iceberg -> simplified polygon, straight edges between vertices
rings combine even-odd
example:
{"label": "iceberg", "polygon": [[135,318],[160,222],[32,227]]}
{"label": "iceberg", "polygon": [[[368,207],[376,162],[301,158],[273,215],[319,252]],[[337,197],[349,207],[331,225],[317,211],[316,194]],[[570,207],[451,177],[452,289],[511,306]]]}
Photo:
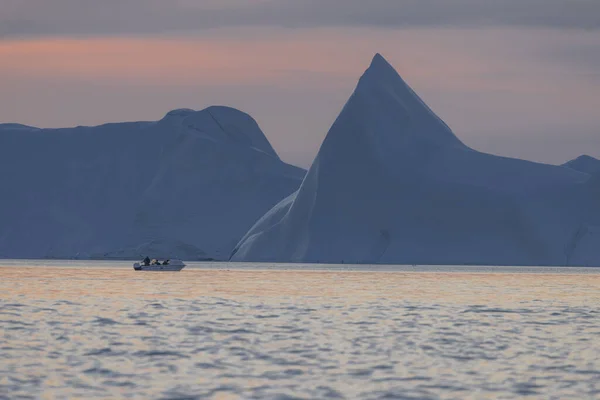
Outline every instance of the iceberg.
{"label": "iceberg", "polygon": [[16,124],[0,124],[0,180],[2,191],[0,214],[0,254],[9,258],[120,258],[135,259],[142,256],[196,259],[227,259],[233,248],[248,229],[268,210],[299,187],[305,171],[281,161],[254,119],[247,114],[231,108],[216,106],[199,111],[184,109],[171,111],[159,121],[147,122],[113,123],[95,127],[80,127],[60,129],[42,129]]}
{"label": "iceberg", "polygon": [[328,133],[299,189],[276,205],[253,226],[237,245],[231,255],[232,261],[385,264],[492,265],[600,265],[600,180],[575,168],[569,168],[486,154],[469,148],[452,131],[420,98],[381,55],[377,54]]}
{"label": "iceberg", "polygon": [[575,159],[563,164],[563,166],[582,172],[587,173],[591,175],[600,175],[600,160],[590,156],[586,155],[582,155]]}

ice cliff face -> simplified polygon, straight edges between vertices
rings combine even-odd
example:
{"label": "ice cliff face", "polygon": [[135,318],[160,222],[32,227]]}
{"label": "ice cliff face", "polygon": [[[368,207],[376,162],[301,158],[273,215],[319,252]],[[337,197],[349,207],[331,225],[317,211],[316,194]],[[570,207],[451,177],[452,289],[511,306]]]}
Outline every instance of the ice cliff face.
{"label": "ice cliff face", "polygon": [[0,202],[0,256],[19,258],[71,257],[136,258],[142,255],[191,259],[226,258],[240,238],[256,220],[280,200],[296,190],[305,172],[281,161],[256,123],[249,115],[228,107],[211,107],[201,111],[177,110],[168,113],[161,121],[108,124],[96,127],[80,127],[64,129],[41,129],[14,124],[0,124],[0,179],[2,190]]}
{"label": "ice cliff face", "polygon": [[299,191],[282,201],[262,217],[240,242],[232,254],[232,261],[424,264],[578,265],[600,265],[600,189],[600,185],[586,173],[567,168],[490,155],[472,150],[461,142],[444,122],[436,116],[380,55],[376,56],[328,133]]}

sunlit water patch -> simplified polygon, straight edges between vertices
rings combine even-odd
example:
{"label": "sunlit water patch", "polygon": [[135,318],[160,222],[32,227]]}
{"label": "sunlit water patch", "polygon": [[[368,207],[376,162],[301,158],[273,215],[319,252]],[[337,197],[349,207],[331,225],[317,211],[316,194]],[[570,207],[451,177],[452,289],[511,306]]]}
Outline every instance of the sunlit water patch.
{"label": "sunlit water patch", "polygon": [[0,268],[0,398],[148,398],[181,399],[208,398],[325,398],[372,399],[393,398],[416,399],[453,398],[600,398],[600,275],[593,270],[550,270],[505,269],[496,273],[484,268],[431,270],[416,272],[407,267],[385,272],[326,270],[317,271],[240,269],[220,270],[214,265],[172,273],[145,273],[103,264],[65,267],[28,267],[23,262]]}

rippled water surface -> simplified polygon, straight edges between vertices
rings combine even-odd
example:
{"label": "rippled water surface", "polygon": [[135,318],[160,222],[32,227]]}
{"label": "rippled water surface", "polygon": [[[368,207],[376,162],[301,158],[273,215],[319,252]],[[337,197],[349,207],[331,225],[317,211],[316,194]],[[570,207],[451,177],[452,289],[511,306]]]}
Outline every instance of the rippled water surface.
{"label": "rippled water surface", "polygon": [[400,399],[469,398],[600,398],[600,274],[590,269],[545,269],[433,268],[388,267],[386,271],[327,269],[315,265],[312,271],[270,266],[213,265],[197,265],[178,273],[134,272],[127,264],[99,263],[41,263],[0,261],[0,398],[152,398],[163,399],[296,398]]}

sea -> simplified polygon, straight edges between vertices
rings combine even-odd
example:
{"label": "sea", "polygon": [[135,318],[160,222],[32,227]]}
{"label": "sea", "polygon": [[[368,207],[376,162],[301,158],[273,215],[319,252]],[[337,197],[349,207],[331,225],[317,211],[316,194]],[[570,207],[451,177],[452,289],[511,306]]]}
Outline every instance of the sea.
{"label": "sea", "polygon": [[193,263],[180,272],[135,272],[130,262],[52,261],[23,261],[0,260],[0,399],[334,399],[600,399],[600,269],[587,268],[411,266],[380,266]]}

